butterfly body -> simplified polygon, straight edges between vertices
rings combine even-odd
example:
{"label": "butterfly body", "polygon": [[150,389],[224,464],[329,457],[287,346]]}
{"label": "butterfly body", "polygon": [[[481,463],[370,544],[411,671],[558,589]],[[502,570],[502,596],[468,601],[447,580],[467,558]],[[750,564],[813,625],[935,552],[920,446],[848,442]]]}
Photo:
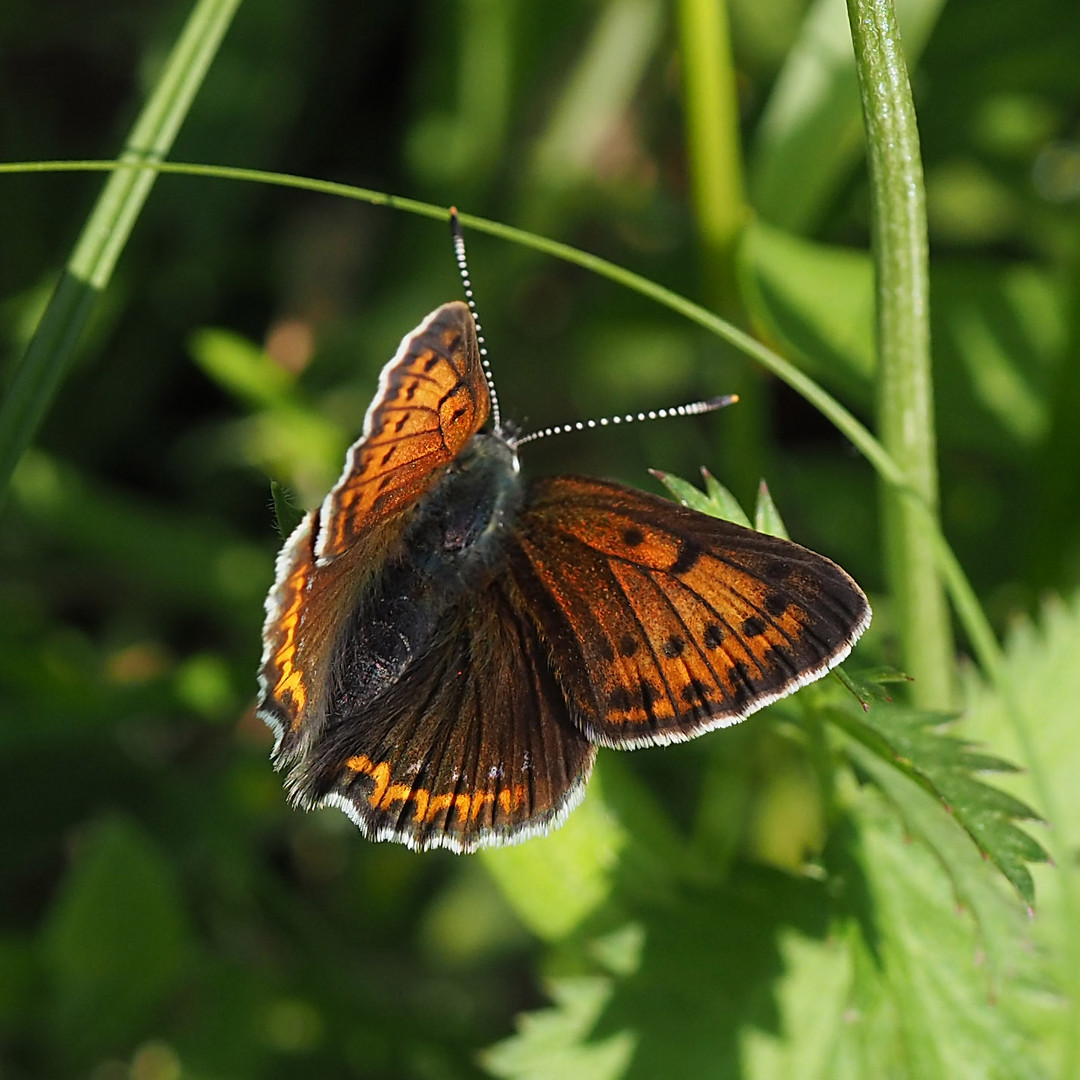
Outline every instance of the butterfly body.
{"label": "butterfly body", "polygon": [[476,435],[410,512],[400,540],[354,602],[352,617],[344,624],[331,651],[331,697],[327,707],[331,717],[355,714],[385,696],[425,650],[439,647],[438,638],[477,594],[482,594],[498,571],[503,548],[521,505],[522,488],[513,451],[503,439],[488,435]]}
{"label": "butterfly body", "polygon": [[300,806],[338,805],[371,837],[462,851],[516,841],[557,824],[581,798],[598,745],[631,748],[680,740],[732,723],[822,674],[845,656],[871,617],[864,595],[846,573],[823,556],[611,482],[572,476],[522,482],[513,436],[483,433],[489,398],[471,314],[463,303],[440,307],[406,338],[389,365],[338,484],[286,542],[267,604],[259,712],[276,733],[275,761],[291,765],[289,793]]}

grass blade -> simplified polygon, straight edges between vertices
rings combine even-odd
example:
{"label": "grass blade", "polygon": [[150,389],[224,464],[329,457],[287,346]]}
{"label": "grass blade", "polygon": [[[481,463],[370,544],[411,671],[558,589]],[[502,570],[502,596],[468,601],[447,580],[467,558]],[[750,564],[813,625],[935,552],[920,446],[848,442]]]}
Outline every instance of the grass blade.
{"label": "grass blade", "polygon": [[5,495],[16,464],[30,444],[63,377],[76,346],[158,175],[145,165],[162,159],[169,151],[238,6],[240,0],[199,0],[180,36],[151,95],[127,139],[120,166],[109,176],[24,354],[0,409],[0,502]]}

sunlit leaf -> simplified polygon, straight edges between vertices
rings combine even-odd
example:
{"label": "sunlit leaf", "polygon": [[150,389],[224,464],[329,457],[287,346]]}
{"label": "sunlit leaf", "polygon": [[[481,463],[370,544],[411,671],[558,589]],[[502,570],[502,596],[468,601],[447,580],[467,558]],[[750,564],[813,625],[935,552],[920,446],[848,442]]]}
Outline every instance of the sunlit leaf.
{"label": "sunlit leaf", "polygon": [[754,528],[758,531],[785,539],[789,539],[788,533],[766,483],[763,479],[759,485],[757,499],[755,507]]}
{"label": "sunlit leaf", "polygon": [[[1048,858],[1041,845],[1015,825],[1018,820],[1042,820],[1028,805],[983,781],[976,773],[1008,773],[1016,768],[997,756],[979,752],[968,742],[947,733],[945,729],[955,721],[954,717],[879,703],[861,714],[849,709],[831,709],[830,718],[865,749],[933,794],[967,833],[978,849],[997,866],[1029,906],[1034,902],[1034,887],[1027,864]],[[890,789],[903,813],[903,796],[894,788]],[[874,775],[880,779],[881,771],[875,768]],[[865,762],[863,755],[857,755],[857,761]]]}
{"label": "sunlit leaf", "polygon": [[683,505],[703,513],[751,528],[749,519],[729,490],[719,483],[706,469],[701,472],[706,483],[706,491],[702,492],[691,483],[669,473],[652,470],[652,474],[664,484],[675,498]]}

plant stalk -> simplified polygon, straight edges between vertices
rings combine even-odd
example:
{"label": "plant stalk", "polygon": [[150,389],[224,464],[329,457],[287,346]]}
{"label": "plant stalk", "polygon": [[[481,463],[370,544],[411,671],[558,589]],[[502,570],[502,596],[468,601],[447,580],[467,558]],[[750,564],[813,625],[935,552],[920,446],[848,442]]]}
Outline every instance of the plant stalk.
{"label": "plant stalk", "polygon": [[[749,213],[745,196],[736,75],[726,0],[678,0],[676,10],[689,187],[700,256],[705,304],[734,321],[744,321],[737,282],[736,263],[737,244]],[[745,495],[756,488],[762,470],[768,472],[768,447],[762,416],[760,372],[738,355],[727,362],[723,391],[738,394],[741,404],[722,429],[720,450],[730,486]]]}
{"label": "plant stalk", "polygon": [[886,483],[881,485],[885,567],[894,600],[902,666],[914,677],[912,696],[917,707],[944,709],[954,705],[952,636],[944,590],[935,560],[933,541],[925,526],[925,509],[938,517],[938,485],[929,326],[929,258],[924,186],[915,111],[892,0],[847,0],[867,140],[872,212],[872,233],[876,275],[878,376],[876,415],[882,445],[904,472],[908,490]]}

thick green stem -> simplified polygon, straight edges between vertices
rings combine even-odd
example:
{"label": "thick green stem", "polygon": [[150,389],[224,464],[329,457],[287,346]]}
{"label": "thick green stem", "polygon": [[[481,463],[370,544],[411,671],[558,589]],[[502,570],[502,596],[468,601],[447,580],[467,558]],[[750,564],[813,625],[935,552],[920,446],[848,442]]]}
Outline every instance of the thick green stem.
{"label": "thick green stem", "polygon": [[953,704],[952,664],[953,646],[945,597],[924,519],[926,507],[937,517],[938,489],[929,334],[929,262],[924,188],[915,112],[892,0],[848,0],[868,149],[877,291],[877,418],[882,444],[906,475],[907,491],[885,483],[881,489],[886,568],[894,600],[903,666],[914,676],[913,697],[918,706],[940,708]]}
{"label": "thick green stem", "polygon": [[[706,304],[734,321],[742,321],[736,274],[736,248],[748,215],[744,184],[736,74],[731,41],[726,0],[679,0],[676,9],[689,185],[702,268],[703,296]],[[732,489],[746,494],[757,486],[762,470],[768,472],[768,448],[762,417],[760,372],[739,357],[733,357],[725,374],[724,391],[739,395],[743,405],[722,429],[720,450]]]}
{"label": "thick green stem", "polygon": [[0,503],[4,496],[16,464],[33,439],[64,374],[83,331],[106,285],[158,174],[142,166],[166,157],[238,6],[240,0],[199,0],[173,49],[152,93],[127,139],[120,161],[133,167],[120,167],[110,176],[85,225],[0,407]]}
{"label": "thick green stem", "polygon": [[679,0],[677,9],[682,75],[682,88],[691,194],[699,240],[703,248],[709,299],[726,301],[720,307],[728,307],[734,294],[734,249],[746,216],[735,76],[725,0]]}

